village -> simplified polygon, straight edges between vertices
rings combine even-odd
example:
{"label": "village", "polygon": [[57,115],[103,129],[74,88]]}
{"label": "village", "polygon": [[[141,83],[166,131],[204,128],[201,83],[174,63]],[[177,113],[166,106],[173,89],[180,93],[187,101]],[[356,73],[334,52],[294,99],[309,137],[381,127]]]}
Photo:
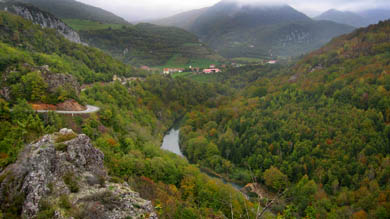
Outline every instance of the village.
{"label": "village", "polygon": [[[199,74],[203,73],[204,74],[221,73],[221,69],[216,67],[216,66],[214,63],[207,68],[202,69],[198,67],[189,66],[187,69],[183,68],[165,68],[163,69],[163,73],[164,75],[168,75],[174,73],[190,72]],[[225,69],[226,65],[225,65],[220,66]]]}
{"label": "village", "polygon": [[[197,74],[209,74],[220,73],[223,71],[220,69],[224,69],[228,66],[225,64],[220,65],[220,68],[215,65],[216,64],[212,64],[207,68],[202,68],[190,66],[187,68],[163,68],[163,72],[161,72],[165,75],[169,75],[174,73],[178,73],[189,72]],[[269,64],[274,65],[272,64],[276,64],[279,62],[276,60],[271,60],[264,62],[260,62],[259,64],[263,65],[265,64]],[[230,64],[230,67],[236,68],[244,66],[244,64],[236,63],[234,62]],[[148,66],[144,66],[143,69],[146,70]]]}

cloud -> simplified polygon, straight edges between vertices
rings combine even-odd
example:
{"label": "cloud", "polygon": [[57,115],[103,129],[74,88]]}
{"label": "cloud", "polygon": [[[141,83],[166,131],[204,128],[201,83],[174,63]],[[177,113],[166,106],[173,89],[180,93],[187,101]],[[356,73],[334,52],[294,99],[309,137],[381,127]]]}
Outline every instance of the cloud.
{"label": "cloud", "polygon": [[[129,20],[152,19],[172,15],[179,12],[210,6],[218,2],[220,0],[109,0],[111,1],[103,0],[79,0],[79,1],[105,9],[115,13]],[[235,0],[242,4],[288,4],[305,13],[311,14],[320,13],[329,9],[357,11],[365,9],[380,8],[390,8],[390,4],[389,0]],[[233,0],[224,0],[228,2]]]}

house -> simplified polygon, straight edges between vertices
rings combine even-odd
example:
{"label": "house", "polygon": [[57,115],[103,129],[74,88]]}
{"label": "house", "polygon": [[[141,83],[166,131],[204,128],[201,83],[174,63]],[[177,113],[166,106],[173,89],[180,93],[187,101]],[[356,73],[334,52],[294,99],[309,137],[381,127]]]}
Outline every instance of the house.
{"label": "house", "polygon": [[277,62],[277,60],[271,60],[266,63],[268,64],[276,64]]}
{"label": "house", "polygon": [[206,74],[217,73],[221,72],[221,70],[217,68],[211,68],[209,69],[204,69],[203,72],[204,73]]}
{"label": "house", "polygon": [[173,73],[180,72],[180,73],[184,71],[184,68],[164,68],[163,70],[163,74],[169,74]]}
{"label": "house", "polygon": [[144,66],[139,67],[143,70],[149,71],[152,69],[149,67],[144,65]]}

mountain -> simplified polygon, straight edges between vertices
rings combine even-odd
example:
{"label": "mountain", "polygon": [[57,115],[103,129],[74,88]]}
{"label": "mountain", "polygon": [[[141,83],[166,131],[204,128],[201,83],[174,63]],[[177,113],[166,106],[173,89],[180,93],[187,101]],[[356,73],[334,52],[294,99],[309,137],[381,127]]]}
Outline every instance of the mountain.
{"label": "mountain", "polygon": [[203,8],[201,9],[191,10],[191,11],[180,13],[176,15],[167,18],[151,21],[150,23],[158,25],[167,26],[172,26],[180,28],[187,30],[191,30],[190,29],[192,25],[208,8]]}
{"label": "mountain", "polygon": [[316,20],[325,20],[332,21],[337,23],[344,24],[356,27],[361,27],[368,26],[370,23],[366,18],[356,13],[347,11],[340,11],[333,9],[331,9],[314,18]]}
{"label": "mountain", "polygon": [[[200,39],[223,56],[228,57],[259,57],[282,56],[296,56],[313,50],[328,42],[333,37],[352,31],[353,27],[332,22],[314,21],[302,13],[299,12],[287,5],[242,4],[234,1],[224,0],[209,8],[202,9],[200,16],[196,13],[188,13],[194,15],[192,24],[176,22],[165,22],[165,25],[173,25],[187,28],[190,31],[198,35]],[[178,16],[174,18],[179,21],[185,20]],[[182,14],[183,17],[188,16],[188,14]]]}
{"label": "mountain", "polygon": [[[385,21],[336,38],[318,50],[306,55],[291,67],[275,66],[250,66],[225,72],[221,77],[226,77],[224,84],[233,85],[247,79],[251,79],[239,95],[221,105],[212,105],[194,110],[187,114],[188,118],[180,130],[180,146],[184,155],[193,163],[221,174],[228,174],[230,178],[252,184],[259,194],[268,198],[283,191],[284,210],[276,210],[282,205],[275,205],[274,214],[279,214],[283,218],[289,218],[292,213],[294,218],[356,218],[361,216],[365,218],[389,218],[390,212],[390,125],[390,21]],[[232,162],[227,171],[220,163]]]}
{"label": "mountain", "polygon": [[[114,59],[100,50],[66,40],[63,35],[51,28],[44,28],[20,17],[0,10],[0,69],[3,73],[0,83],[1,87],[0,96],[8,101],[13,102],[20,98],[30,101],[38,101],[44,103],[57,103],[65,100],[69,98],[77,98],[77,94],[72,91],[67,84],[71,84],[70,88],[74,87],[73,78],[62,75],[70,75],[80,83],[91,83],[97,81],[111,81],[114,75],[120,75],[129,77],[136,75],[136,70],[130,66],[124,64]],[[46,78],[58,78],[58,84],[54,90],[49,86],[50,82],[45,82]],[[33,89],[28,85],[31,81],[40,85]],[[28,78],[29,82],[23,80]],[[50,19],[43,23],[51,21]]]}
{"label": "mountain", "polygon": [[358,12],[361,16],[365,17],[370,24],[376,24],[380,21],[384,21],[390,19],[390,9],[382,8],[376,8],[378,9],[373,9],[365,10]]}
{"label": "mountain", "polygon": [[190,65],[204,67],[223,60],[223,58],[198,40],[197,36],[182,29],[171,27],[167,27],[145,24],[132,25],[120,19],[114,19],[113,15],[101,9],[97,8],[71,0],[25,0],[26,3],[18,3],[12,2],[2,3],[7,10],[21,16],[45,27],[54,28],[66,37],[66,38],[79,43],[82,41],[103,50],[119,60],[126,63],[140,66],[144,65],[155,66],[187,67]]}
{"label": "mountain", "polygon": [[174,27],[166,27],[143,23],[142,24],[122,26],[118,28],[108,28],[92,30],[80,30],[79,32],[83,41],[92,46],[102,49],[123,62],[137,65],[162,66],[169,65],[173,67],[187,67],[190,65],[196,66],[203,63],[208,66],[224,59],[206,46],[200,42],[197,36],[182,29]]}
{"label": "mountain", "polygon": [[[189,164],[186,159],[160,149],[162,137],[173,123],[184,116],[188,108],[194,108],[215,98],[226,89],[181,78],[175,79],[157,74],[151,74],[125,85],[112,80],[113,76],[130,77],[137,76],[137,70],[120,62],[98,49],[71,42],[54,29],[46,28],[8,12],[0,11],[0,212],[0,218],[155,218],[157,213],[159,218],[227,218],[232,214],[236,215],[245,214],[250,218],[254,218],[256,205],[250,201],[238,190],[201,172],[197,167]],[[62,102],[70,98],[84,104],[92,104],[100,107],[100,111],[83,115],[62,115],[55,112],[39,113],[32,109],[31,104],[47,105]],[[235,205],[226,205],[226,198],[230,195],[229,201]],[[86,87],[80,95],[80,84]],[[74,133],[64,127],[74,129]]]}
{"label": "mountain", "polygon": [[17,2],[9,2],[1,3],[0,1],[0,9],[13,13],[33,22],[35,24],[37,24],[44,28],[50,28],[54,29],[64,36],[67,39],[73,42],[77,43],[81,43],[79,34],[61,20],[49,13],[41,10],[33,5]]}
{"label": "mountain", "polygon": [[89,20],[98,22],[105,23],[126,24],[127,22],[122,18],[112,13],[107,11],[100,8],[89,5],[73,0],[20,0],[20,1],[31,4],[45,11],[49,12],[62,19],[74,19]]}

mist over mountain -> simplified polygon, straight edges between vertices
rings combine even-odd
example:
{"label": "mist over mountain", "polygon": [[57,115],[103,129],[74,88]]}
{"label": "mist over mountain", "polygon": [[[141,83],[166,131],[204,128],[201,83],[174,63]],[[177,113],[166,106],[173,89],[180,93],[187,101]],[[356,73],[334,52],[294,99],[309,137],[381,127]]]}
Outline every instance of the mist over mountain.
{"label": "mist over mountain", "polygon": [[347,11],[340,11],[333,9],[331,9],[314,18],[314,19],[319,20],[327,20],[349,25],[356,27],[363,27],[369,25],[369,21],[362,16],[356,13]]}
{"label": "mist over mountain", "polygon": [[367,19],[367,21],[371,24],[375,24],[379,22],[380,21],[384,21],[390,19],[390,8],[375,8],[377,9],[372,9],[360,11],[359,14]]}
{"label": "mist over mountain", "polygon": [[[200,39],[225,57],[258,57],[281,56],[296,56],[320,47],[334,37],[352,31],[353,27],[332,22],[326,21],[315,21],[292,7],[279,1],[272,3],[268,1],[263,2],[249,3],[242,1],[223,0],[211,7],[197,11],[192,11],[183,13],[154,23],[169,26],[174,26],[184,28],[198,35]],[[189,22],[188,17],[194,22]]]}
{"label": "mist over mountain", "polygon": [[372,9],[355,12],[347,11],[340,11],[335,9],[331,9],[329,10],[314,18],[314,19],[319,20],[326,20],[333,21],[338,23],[350,25],[356,27],[364,27],[369,25],[378,23],[380,21],[384,21],[390,18],[390,10],[388,9]]}

